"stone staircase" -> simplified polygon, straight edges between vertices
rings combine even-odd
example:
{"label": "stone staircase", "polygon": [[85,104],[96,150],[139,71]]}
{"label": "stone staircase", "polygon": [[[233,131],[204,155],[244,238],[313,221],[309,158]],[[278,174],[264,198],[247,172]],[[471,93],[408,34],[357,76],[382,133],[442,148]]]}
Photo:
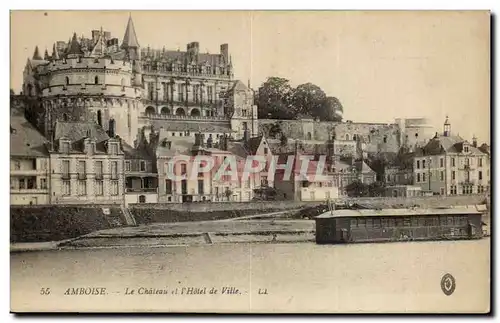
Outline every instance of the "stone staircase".
{"label": "stone staircase", "polygon": [[125,223],[128,226],[137,226],[135,219],[133,215],[127,207],[123,206],[120,206],[121,210],[124,217]]}

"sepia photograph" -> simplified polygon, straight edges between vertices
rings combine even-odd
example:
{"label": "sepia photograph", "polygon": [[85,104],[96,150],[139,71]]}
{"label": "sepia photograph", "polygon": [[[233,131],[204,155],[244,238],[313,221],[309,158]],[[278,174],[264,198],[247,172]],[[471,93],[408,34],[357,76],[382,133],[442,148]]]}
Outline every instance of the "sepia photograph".
{"label": "sepia photograph", "polygon": [[487,11],[146,11],[10,10],[10,312],[15,313],[95,313],[414,314],[488,314],[491,310],[491,94],[491,13]]}

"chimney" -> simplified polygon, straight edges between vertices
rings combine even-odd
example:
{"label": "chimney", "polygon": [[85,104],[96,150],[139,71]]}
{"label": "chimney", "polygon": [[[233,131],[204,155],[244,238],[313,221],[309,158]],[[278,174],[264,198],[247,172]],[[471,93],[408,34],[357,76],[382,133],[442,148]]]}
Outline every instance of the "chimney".
{"label": "chimney", "polygon": [[476,147],[477,149],[477,139],[475,135],[474,135],[472,139],[472,143],[473,147]]}
{"label": "chimney", "polygon": [[207,140],[207,148],[212,148],[213,144],[213,141],[212,134],[209,134],[209,138]]}
{"label": "chimney", "polygon": [[221,44],[220,47],[220,53],[224,58],[224,60],[227,64],[229,61],[229,57],[228,44]]}
{"label": "chimney", "polygon": [[92,134],[90,127],[88,130],[87,128],[86,134],[86,138],[91,138],[91,134]]}

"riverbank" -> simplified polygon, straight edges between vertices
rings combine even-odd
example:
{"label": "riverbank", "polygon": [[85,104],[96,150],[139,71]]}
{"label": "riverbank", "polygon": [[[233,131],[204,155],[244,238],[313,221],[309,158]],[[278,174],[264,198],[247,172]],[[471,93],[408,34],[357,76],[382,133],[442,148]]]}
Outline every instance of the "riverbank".
{"label": "riverbank", "polygon": [[161,223],[131,227],[123,227],[97,231],[77,238],[57,242],[25,243],[11,243],[11,252],[34,251],[81,248],[125,247],[130,246],[157,247],[187,245],[206,245],[226,243],[277,243],[314,241],[314,221],[304,220],[277,221],[273,220],[242,220],[238,221],[216,221],[173,223]]}

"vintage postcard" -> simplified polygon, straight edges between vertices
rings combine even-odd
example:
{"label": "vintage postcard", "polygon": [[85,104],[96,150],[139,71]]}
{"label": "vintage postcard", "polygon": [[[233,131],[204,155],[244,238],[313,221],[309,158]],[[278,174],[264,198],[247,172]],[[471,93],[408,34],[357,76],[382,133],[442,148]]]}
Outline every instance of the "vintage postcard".
{"label": "vintage postcard", "polygon": [[248,313],[490,313],[490,200],[491,182],[490,135],[490,11],[11,11],[10,166],[10,295],[12,312],[115,312]]}

